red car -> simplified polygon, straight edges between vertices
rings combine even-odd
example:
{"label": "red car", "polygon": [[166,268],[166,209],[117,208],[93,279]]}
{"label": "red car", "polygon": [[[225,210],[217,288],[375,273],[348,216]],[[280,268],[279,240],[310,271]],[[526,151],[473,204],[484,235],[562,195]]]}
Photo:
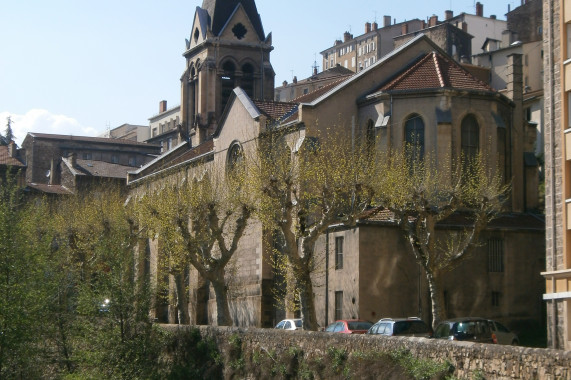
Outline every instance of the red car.
{"label": "red car", "polygon": [[350,334],[365,334],[368,330],[373,324],[371,322],[363,320],[339,320],[327,326],[328,327],[323,331],[328,332]]}

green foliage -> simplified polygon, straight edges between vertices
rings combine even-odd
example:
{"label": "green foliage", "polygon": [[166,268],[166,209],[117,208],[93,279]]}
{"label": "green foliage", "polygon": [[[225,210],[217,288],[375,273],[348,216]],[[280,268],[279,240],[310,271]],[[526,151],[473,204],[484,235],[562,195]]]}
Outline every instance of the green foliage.
{"label": "green foliage", "polygon": [[335,373],[340,372],[344,368],[347,358],[347,353],[344,349],[340,348],[332,347],[328,347],[327,352],[328,357],[331,363],[332,368]]}
{"label": "green foliage", "polygon": [[391,357],[409,374],[415,379],[420,380],[427,380],[432,378],[436,375],[449,372],[451,367],[449,363],[440,363],[427,359],[422,359],[414,357],[408,350],[401,350],[391,353]]}

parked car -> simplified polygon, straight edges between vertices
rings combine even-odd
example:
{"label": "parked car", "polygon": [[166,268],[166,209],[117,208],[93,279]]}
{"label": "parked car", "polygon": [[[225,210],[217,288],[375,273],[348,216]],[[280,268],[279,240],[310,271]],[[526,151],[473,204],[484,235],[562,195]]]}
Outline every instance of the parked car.
{"label": "parked car", "polygon": [[488,320],[491,331],[492,331],[494,342],[499,344],[512,345],[519,345],[519,339],[517,335],[500,323],[496,321],[492,320]]}
{"label": "parked car", "polygon": [[413,317],[408,318],[385,318],[381,319],[370,328],[367,332],[367,334],[377,335],[400,336],[405,336],[424,337],[428,338],[432,336],[432,330],[426,323],[419,318]]}
{"label": "parked car", "polygon": [[303,329],[302,319],[285,319],[281,321],[275,326],[276,329],[293,330]]}
{"label": "parked car", "polygon": [[365,334],[368,330],[373,324],[372,322],[361,320],[339,320],[333,323],[332,323],[325,328],[324,332],[329,332],[349,334]]}
{"label": "parked car", "polygon": [[482,318],[466,317],[446,320],[439,323],[434,332],[434,338],[443,339],[484,343],[495,343],[488,320]]}

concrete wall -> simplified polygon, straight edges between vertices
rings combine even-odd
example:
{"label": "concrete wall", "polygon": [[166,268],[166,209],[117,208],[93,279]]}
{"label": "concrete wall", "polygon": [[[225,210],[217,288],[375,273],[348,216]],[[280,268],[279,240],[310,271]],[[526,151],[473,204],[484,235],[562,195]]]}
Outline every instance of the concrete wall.
{"label": "concrete wall", "polygon": [[[512,379],[571,379],[571,352],[546,349],[536,349],[528,348],[431,339],[398,337],[335,334],[319,332],[291,331],[262,329],[214,328],[216,327],[198,327],[203,338],[210,338],[215,341],[224,361],[229,365],[230,350],[237,350],[227,342],[236,342],[237,336],[242,359],[246,361],[252,360],[256,352],[260,355],[270,354],[279,360],[293,349],[300,350],[300,361],[327,359],[327,349],[333,347],[339,350],[345,350],[349,358],[354,353],[391,353],[404,350],[417,358],[428,359],[441,363],[449,362],[453,368],[453,375],[460,378],[474,378],[476,371],[484,378],[489,380]],[[177,331],[178,326],[164,326],[166,330]],[[253,374],[243,374],[245,378],[252,378]],[[246,363],[245,368],[252,368],[251,363]]]}

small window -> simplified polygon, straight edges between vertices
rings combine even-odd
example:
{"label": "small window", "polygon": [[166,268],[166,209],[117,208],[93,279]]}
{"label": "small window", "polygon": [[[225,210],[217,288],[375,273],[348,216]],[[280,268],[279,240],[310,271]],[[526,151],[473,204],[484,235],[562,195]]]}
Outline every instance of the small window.
{"label": "small window", "polygon": [[336,237],[335,240],[335,269],[343,269],[343,249],[344,237]]}
{"label": "small window", "polygon": [[130,156],[128,162],[130,167],[131,166],[136,166],[137,164],[136,158],[132,156]]}
{"label": "small window", "polygon": [[114,153],[111,157],[111,162],[115,164],[119,163],[119,157],[116,155]]}
{"label": "small window", "polygon": [[491,273],[500,273],[504,272],[504,256],[503,239],[488,239],[488,271]]}
{"label": "small window", "polygon": [[335,294],[335,319],[338,320],[342,319],[343,299],[343,292],[341,291],[336,291]]}
{"label": "small window", "polygon": [[92,160],[92,154],[90,153],[83,153],[82,156],[83,159],[86,160]]}
{"label": "small window", "polygon": [[291,325],[290,321],[287,321],[284,326],[284,329],[291,329]]}
{"label": "small window", "polygon": [[244,38],[247,32],[247,30],[245,26],[241,23],[237,23],[232,29],[232,31],[236,38],[240,40]]}

